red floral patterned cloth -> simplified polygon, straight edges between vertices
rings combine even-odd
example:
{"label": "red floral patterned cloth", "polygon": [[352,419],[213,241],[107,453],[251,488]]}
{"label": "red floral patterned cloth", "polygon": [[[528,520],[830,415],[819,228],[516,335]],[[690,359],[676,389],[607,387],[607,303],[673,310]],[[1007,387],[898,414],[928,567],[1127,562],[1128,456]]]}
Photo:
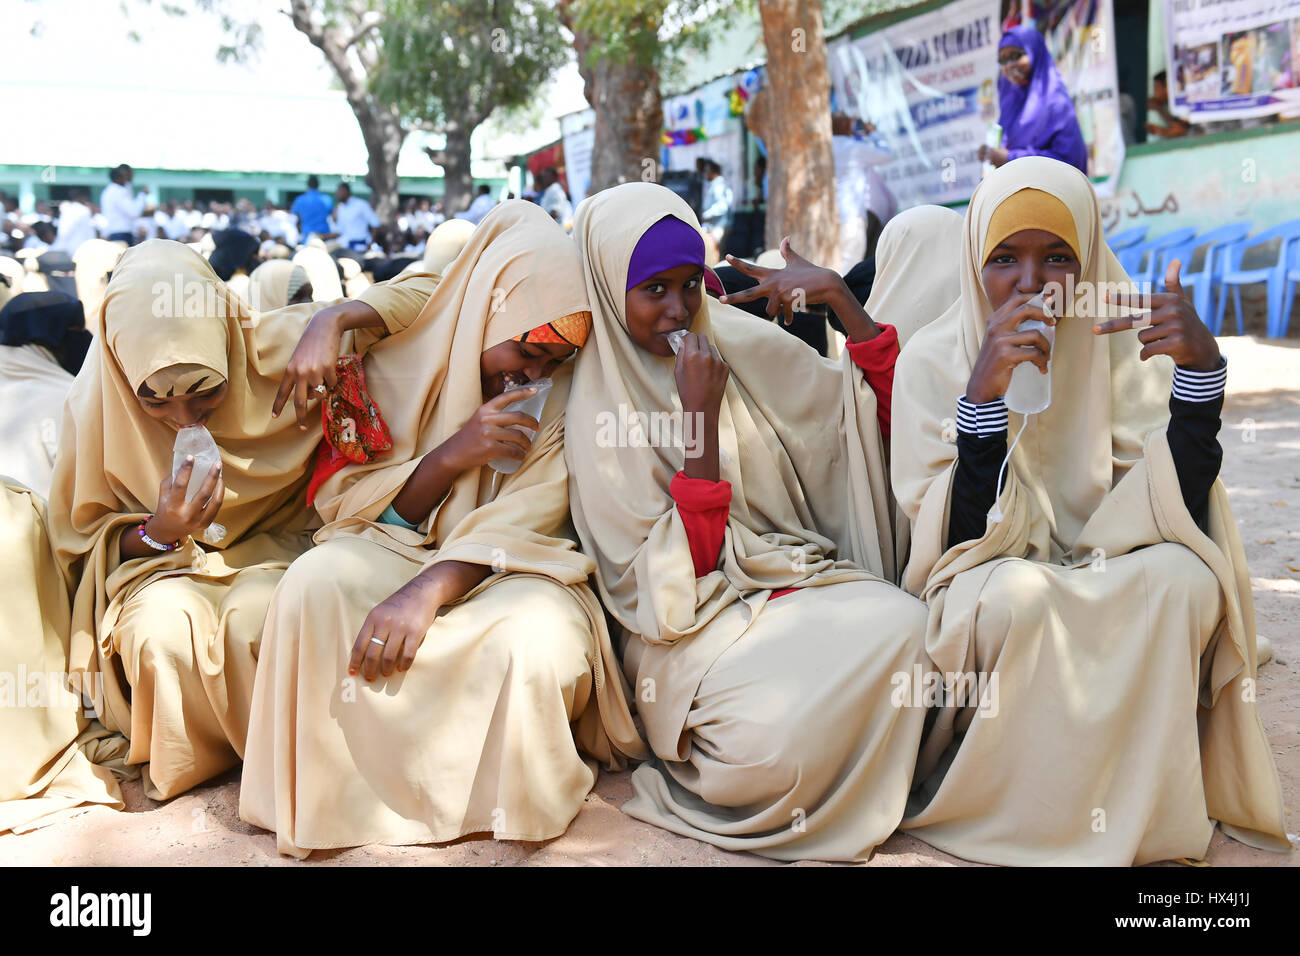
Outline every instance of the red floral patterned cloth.
{"label": "red floral patterned cloth", "polygon": [[308,486],[307,503],[312,504],[318,489],[323,482],[350,462],[369,463],[391,449],[393,444],[390,431],[366,388],[362,361],[359,355],[347,355],[339,358],[336,366],[337,384],[327,392],[321,406],[324,436],[317,449],[315,467]]}

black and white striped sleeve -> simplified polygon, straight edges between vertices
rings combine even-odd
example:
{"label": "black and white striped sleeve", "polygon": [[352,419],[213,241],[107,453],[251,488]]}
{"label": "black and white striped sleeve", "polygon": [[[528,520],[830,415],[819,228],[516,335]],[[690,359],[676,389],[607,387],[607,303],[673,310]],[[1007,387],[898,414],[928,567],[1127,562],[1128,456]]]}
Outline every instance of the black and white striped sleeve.
{"label": "black and white striped sleeve", "polygon": [[999,494],[998,475],[1002,460],[1006,456],[1008,420],[1005,403],[1001,398],[982,404],[972,403],[964,397],[959,398],[956,441],[958,453],[949,502],[949,547],[982,536],[985,531],[987,514]]}
{"label": "black and white striped sleeve", "polygon": [[964,395],[958,398],[957,428],[959,433],[981,437],[988,437],[1007,430],[1008,426],[1008,413],[1003,399],[999,398],[979,404],[969,401]]}
{"label": "black and white striped sleeve", "polygon": [[1186,507],[1193,518],[1202,528],[1206,527],[1210,491],[1221,467],[1223,452],[1217,436],[1220,429],[1226,382],[1226,359],[1221,359],[1218,369],[1205,372],[1175,367],[1169,406],[1171,415],[1166,434]]}
{"label": "black and white striped sleeve", "polygon": [[1174,366],[1172,393],[1173,397],[1182,401],[1193,402],[1213,401],[1222,397],[1226,386],[1227,366],[1226,359],[1221,358],[1219,368],[1209,371],[1198,371]]}

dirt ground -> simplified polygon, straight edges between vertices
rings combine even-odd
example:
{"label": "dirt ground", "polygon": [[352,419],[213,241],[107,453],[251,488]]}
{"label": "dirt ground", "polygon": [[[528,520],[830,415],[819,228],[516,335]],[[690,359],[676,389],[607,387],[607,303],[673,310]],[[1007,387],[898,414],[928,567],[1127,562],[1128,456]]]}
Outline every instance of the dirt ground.
{"label": "dirt ground", "polygon": [[[234,771],[162,805],[145,797],[138,782],[125,785],[126,813],[97,808],[28,835],[0,837],[0,863],[24,865],[543,865],[674,865],[741,866],[783,865],[747,854],[731,853],[651,827],[622,814],[618,808],[631,796],[630,773],[603,773],[576,820],[562,837],[540,844],[471,839],[444,846],[390,847],[376,846],[316,852],[304,864],[277,854],[274,835],[243,823],[238,817],[239,770]],[[1300,341],[1269,342],[1232,336],[1219,340],[1230,362],[1229,395],[1220,439],[1225,451],[1223,472],[1250,562],[1260,634],[1272,639],[1276,659],[1260,669],[1258,693],[1262,717],[1278,763],[1290,832],[1300,831]],[[868,866],[939,866],[970,865],[898,833],[879,848]],[[1211,865],[1299,866],[1300,853],[1271,854],[1236,843],[1216,831],[1208,856]]]}

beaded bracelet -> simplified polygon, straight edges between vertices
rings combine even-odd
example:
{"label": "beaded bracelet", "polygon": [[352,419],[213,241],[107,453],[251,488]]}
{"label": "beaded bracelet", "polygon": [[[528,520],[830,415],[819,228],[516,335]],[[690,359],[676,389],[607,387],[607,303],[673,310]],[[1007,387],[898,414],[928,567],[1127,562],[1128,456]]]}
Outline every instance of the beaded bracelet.
{"label": "beaded bracelet", "polygon": [[149,518],[139,524],[137,529],[139,537],[146,545],[155,550],[161,552],[169,552],[176,549],[181,545],[179,539],[169,545],[158,542],[153,539],[146,533],[145,526],[154,516],[152,514]]}

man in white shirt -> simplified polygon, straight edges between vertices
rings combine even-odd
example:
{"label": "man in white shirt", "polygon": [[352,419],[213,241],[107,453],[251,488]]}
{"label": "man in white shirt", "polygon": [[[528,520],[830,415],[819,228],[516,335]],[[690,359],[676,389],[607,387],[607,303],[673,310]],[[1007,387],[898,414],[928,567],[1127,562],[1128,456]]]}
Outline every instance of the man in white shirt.
{"label": "man in white shirt", "polygon": [[76,189],[71,192],[69,199],[60,203],[57,236],[53,248],[72,256],[83,243],[96,237],[92,213],[87,201],[87,195],[83,189]]}
{"label": "man in white shirt", "polygon": [[[165,219],[159,222],[161,227],[168,238],[177,241],[188,241],[191,229],[190,224],[192,209],[188,212],[180,203],[173,201],[166,204]],[[194,216],[195,221],[200,217]]]}
{"label": "man in white shirt", "polygon": [[345,248],[363,252],[370,247],[372,239],[371,230],[380,226],[380,222],[371,206],[366,200],[353,196],[349,184],[340,183],[335,194],[336,204],[331,217],[334,233]]}
{"label": "man in white shirt", "polygon": [[710,234],[721,249],[726,230],[730,227],[734,200],[733,193],[723,177],[720,165],[712,160],[706,160],[704,174],[706,178],[702,203],[701,226]]}
{"label": "man in white shirt", "polygon": [[124,241],[131,245],[136,242],[136,220],[146,213],[146,209],[147,195],[143,193],[136,194],[132,186],[133,170],[129,165],[122,164],[111,171],[109,185],[102,191],[100,206],[106,221],[106,238],[113,241]]}
{"label": "man in white shirt", "polygon": [[477,225],[497,203],[491,196],[489,187],[485,184],[479,186],[477,194],[467,211],[457,214],[455,218],[464,219]]}
{"label": "man in white shirt", "polygon": [[425,233],[429,233],[446,218],[439,212],[435,212],[432,207],[431,201],[428,197],[424,197],[419,200],[417,208],[411,217],[415,228],[423,229]]}
{"label": "man in white shirt", "polygon": [[188,231],[201,227],[203,216],[202,211],[196,208],[193,199],[187,199],[181,204],[181,208],[177,211],[177,216],[181,217]]}

